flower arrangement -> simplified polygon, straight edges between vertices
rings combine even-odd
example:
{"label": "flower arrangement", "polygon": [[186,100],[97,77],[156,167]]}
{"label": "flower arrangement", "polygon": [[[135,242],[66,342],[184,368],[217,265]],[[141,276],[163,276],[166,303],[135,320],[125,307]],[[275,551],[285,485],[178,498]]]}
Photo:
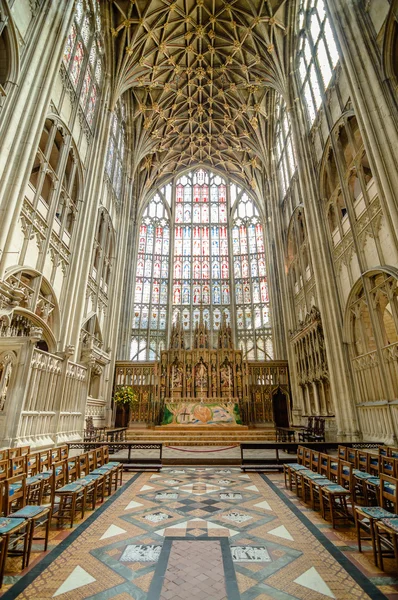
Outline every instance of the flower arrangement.
{"label": "flower arrangement", "polygon": [[124,386],[117,389],[114,395],[114,401],[117,405],[126,406],[130,406],[137,402],[138,402],[138,393],[133,387],[129,386]]}

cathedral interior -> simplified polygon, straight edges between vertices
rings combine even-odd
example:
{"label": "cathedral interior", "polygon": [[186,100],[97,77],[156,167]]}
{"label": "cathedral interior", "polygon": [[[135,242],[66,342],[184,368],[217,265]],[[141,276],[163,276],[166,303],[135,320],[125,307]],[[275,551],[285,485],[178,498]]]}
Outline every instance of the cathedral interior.
{"label": "cathedral interior", "polygon": [[[297,508],[296,493],[306,500],[306,483],[286,467],[284,483],[280,475],[240,475],[233,450],[242,442],[322,442],[335,449],[368,446],[393,459],[373,472],[367,457],[371,476],[398,477],[398,0],[0,0],[0,510],[4,517],[23,456],[64,460],[61,449],[73,445],[91,454],[97,436],[121,430],[125,442],[160,443],[169,448],[170,465],[160,475],[122,473],[115,463],[109,481],[101,471],[109,498],[99,510],[100,538],[90,517],[76,526],[73,518],[69,546],[79,528],[77,560],[55,571],[48,557],[66,543],[50,525],[50,553],[35,581],[25,561],[18,591],[16,572],[5,570],[4,598],[136,598],[139,599],[398,598],[397,569],[383,581],[383,547],[390,546],[398,562],[398,520],[388,534],[377,523],[369,526],[377,564],[363,563],[360,544],[348,568],[336,554],[353,545],[352,532],[339,542],[334,527],[334,501],[308,484],[312,508],[329,506],[333,528]],[[3,580],[9,534],[0,529],[0,588]],[[21,508],[51,493],[41,477],[42,491],[29,495],[29,484]],[[376,505],[398,513],[398,481],[386,505],[379,499]],[[185,493],[199,501],[194,513],[180,503]],[[197,560],[213,582],[189,570]],[[210,505],[227,516],[209,522]],[[27,541],[36,521],[29,515],[24,535]],[[172,565],[186,564],[188,570],[172,577]],[[95,507],[99,487],[86,490]],[[225,448],[223,469],[214,448]],[[93,561],[109,566],[108,580]],[[196,467],[182,467],[192,452]],[[24,458],[24,477],[35,459]],[[72,514],[79,495],[64,510]],[[347,503],[343,493],[337,498],[340,509]],[[289,564],[289,576],[276,575]]]}

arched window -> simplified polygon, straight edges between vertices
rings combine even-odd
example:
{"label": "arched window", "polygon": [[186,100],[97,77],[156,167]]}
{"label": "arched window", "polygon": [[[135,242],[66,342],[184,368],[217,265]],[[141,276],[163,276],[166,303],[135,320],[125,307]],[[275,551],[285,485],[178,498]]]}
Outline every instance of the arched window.
{"label": "arched window", "polygon": [[170,232],[168,213],[165,205],[166,197],[170,200],[171,190],[170,184],[156,195],[145,210],[142,219],[138,234],[138,250],[134,301],[133,334],[131,350],[131,356],[133,360],[157,359],[161,350],[166,347],[166,333],[169,280]]}
{"label": "arched window", "polygon": [[[235,325],[232,313],[236,309],[238,318],[234,335],[238,346],[244,351],[245,358],[260,359],[272,357],[272,335],[269,316],[269,305],[263,230],[258,211],[246,193],[235,184],[216,174],[200,169],[177,178],[174,187],[170,184],[158,192],[146,208],[139,228],[133,322],[132,359],[145,360],[158,358],[160,350],[166,346],[166,330],[170,328],[171,321],[179,318],[185,332],[186,348],[192,347],[195,325],[199,322],[201,311],[210,331],[210,343],[216,347],[218,331],[225,315],[227,322]],[[169,226],[168,205],[171,209],[173,227]],[[231,219],[231,206],[234,210],[234,220]]]}
{"label": "arched window", "polygon": [[100,35],[95,34],[101,31],[100,9],[98,0],[93,1],[94,14],[87,0],[77,0],[74,21],[70,30],[64,50],[63,63],[78,97],[80,105],[90,127],[92,127],[94,119],[96,106],[103,75],[103,68],[101,56]]}
{"label": "arched window", "polygon": [[321,105],[324,92],[330,83],[333,73],[339,59],[338,51],[325,9],[324,0],[301,0],[299,12],[299,21],[300,37],[298,63],[301,92],[307,108],[309,125],[311,126]]}
{"label": "arched window", "polygon": [[290,120],[288,116],[285,103],[282,97],[278,96],[276,103],[276,126],[275,130],[277,170],[280,184],[280,188],[284,197],[289,186],[293,175],[296,169],[296,165],[292,142],[291,127]]}
{"label": "arched window", "polygon": [[52,224],[53,230],[69,248],[78,210],[78,204],[81,194],[81,183],[79,169],[79,163],[76,150],[71,141],[71,137],[62,123],[54,118],[47,118],[44,124],[26,193],[27,198],[40,215]]}
{"label": "arched window", "polygon": [[235,184],[231,184],[231,197],[237,196],[232,232],[233,258],[233,273],[235,289],[237,336],[239,346],[244,352],[244,358],[255,360],[273,359],[272,335],[270,324],[270,312],[263,229],[257,209],[245,192],[239,191]]}
{"label": "arched window", "polygon": [[125,148],[125,104],[120,100],[113,114],[110,134],[106,164],[106,171],[112,184],[114,190],[118,198],[120,197],[122,186],[122,181],[123,163]]}
{"label": "arched window", "polygon": [[91,275],[101,289],[107,294],[113,265],[114,255],[114,231],[110,215],[104,209],[100,209],[98,218],[94,244],[94,249],[92,263],[92,270]]}
{"label": "arched window", "polygon": [[173,274],[173,295],[174,317],[179,311],[183,328],[191,332],[200,318],[200,307],[203,307],[203,317],[210,330],[216,330],[220,328],[223,312],[230,321],[230,266],[228,245],[227,208],[227,190],[226,181],[217,175],[210,174],[201,169],[194,173],[190,173],[178,179],[176,184],[174,261]]}

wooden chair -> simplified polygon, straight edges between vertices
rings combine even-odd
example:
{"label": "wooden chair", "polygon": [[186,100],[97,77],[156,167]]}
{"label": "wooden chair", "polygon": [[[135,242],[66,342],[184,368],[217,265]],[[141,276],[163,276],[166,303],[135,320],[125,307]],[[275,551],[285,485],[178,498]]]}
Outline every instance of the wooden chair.
{"label": "wooden chair", "polygon": [[351,495],[353,488],[353,466],[351,462],[340,460],[338,464],[338,482],[341,486],[350,491]]}
{"label": "wooden chair", "polygon": [[377,559],[376,566],[379,562],[380,569],[384,572],[384,557],[390,556],[395,558],[396,564],[396,568],[395,575],[398,569],[398,517],[391,518],[386,518],[375,522],[375,534],[377,550]]}
{"label": "wooden chair", "polygon": [[355,469],[357,466],[357,451],[356,449],[347,447],[346,456],[346,461],[352,464]]}
{"label": "wooden chair", "polygon": [[329,476],[330,480],[336,483],[338,482],[338,470],[339,460],[334,458],[335,457],[330,457],[329,470]]}
{"label": "wooden chair", "polygon": [[86,493],[86,500],[89,505],[91,505],[92,510],[94,510],[97,502],[100,500],[101,504],[104,500],[105,492],[105,477],[103,474],[90,472],[89,467],[88,456],[86,452],[78,457],[79,477],[77,482],[85,484],[87,488]]}
{"label": "wooden chair", "polygon": [[320,465],[320,453],[319,451],[311,450],[310,466],[311,470],[315,473],[319,473]]}
{"label": "wooden chair", "polygon": [[52,466],[55,462],[59,462],[61,460],[61,456],[60,447],[55,447],[50,450],[50,456],[51,464]]}
{"label": "wooden chair", "polygon": [[[26,493],[21,502],[22,507],[17,510],[7,514],[7,507],[11,506],[12,509],[12,503],[7,496],[7,489],[5,483],[0,486],[2,514],[6,517],[18,520],[23,519],[27,520],[30,524],[28,557],[30,555],[33,541],[43,540],[44,544],[44,551],[46,551],[48,546],[49,531],[51,522],[51,510],[49,506],[32,505],[28,505],[27,502],[28,497]],[[42,528],[43,526],[45,530],[44,537],[35,535],[35,531]]]}
{"label": "wooden chair", "polygon": [[3,584],[7,556],[18,556],[22,557],[22,570],[29,566],[30,554],[29,540],[31,532],[31,521],[21,518],[12,518],[2,517],[0,520],[0,589]]}
{"label": "wooden chair", "polygon": [[387,450],[387,455],[393,458],[397,458],[398,460],[398,448],[394,447],[388,447]]}
{"label": "wooden chair", "polygon": [[311,465],[311,449],[304,447],[303,460],[303,465],[308,469],[310,469]]}
{"label": "wooden chair", "polygon": [[67,466],[68,480],[69,482],[73,482],[77,480],[79,476],[78,465],[78,458],[77,456],[75,457],[69,458],[65,461]]}
{"label": "wooden chair", "polygon": [[[362,552],[362,540],[371,540],[373,552],[374,561],[377,567],[378,562],[377,557],[377,543],[375,537],[375,524],[379,519],[393,518],[398,517],[398,480],[383,474],[380,475],[380,502],[379,506],[357,506],[353,509],[357,538],[359,552]],[[361,535],[364,531],[365,535]]]}
{"label": "wooden chair", "polygon": [[350,495],[350,491],[338,484],[333,483],[330,485],[326,485],[320,489],[320,505],[322,517],[326,520],[329,512],[330,515],[333,529],[335,529],[339,521],[343,521],[345,522],[350,518],[350,514],[348,511],[347,500]]}
{"label": "wooden chair", "polygon": [[69,483],[57,489],[53,488],[51,504],[52,506],[52,518],[58,521],[58,525],[62,525],[65,521],[69,521],[71,529],[72,528],[76,517],[80,512],[82,518],[84,518],[86,503],[86,487],[83,485],[75,481],[76,482]]}
{"label": "wooden chair", "polygon": [[20,449],[20,454],[21,456],[25,455],[30,454],[30,446],[21,446]]}
{"label": "wooden chair", "polygon": [[26,455],[22,456],[19,456],[9,459],[9,477],[12,477],[23,474],[26,474]]}
{"label": "wooden chair", "polygon": [[380,468],[379,467],[379,455],[369,454],[369,473],[374,476],[378,476]]}
{"label": "wooden chair", "polygon": [[0,449],[0,461],[4,460],[8,460],[9,450],[9,448],[2,448],[4,449]]}
{"label": "wooden chair", "polygon": [[65,460],[68,458],[69,454],[69,449],[67,445],[62,445],[64,446],[59,446],[60,458],[61,460]]}
{"label": "wooden chair", "polygon": [[10,461],[13,457],[14,458],[21,456],[21,451],[20,447],[14,447],[8,449],[8,458]]}
{"label": "wooden chair", "polygon": [[9,472],[9,463],[8,459],[4,459],[0,460],[0,482],[3,481],[8,478]]}
{"label": "wooden chair", "polygon": [[119,480],[119,484],[122,485],[123,469],[123,463],[122,463],[115,461],[110,461],[109,452],[109,446],[104,446],[103,449],[103,455],[104,461],[103,466],[110,468],[116,471]]}
{"label": "wooden chair", "polygon": [[7,515],[23,507],[26,502],[26,474],[21,474],[14,477],[9,478],[4,481],[5,486],[4,491],[3,511]]}
{"label": "wooden chair", "polygon": [[348,447],[339,445],[338,448],[337,458],[345,461],[347,460],[347,448]]}
{"label": "wooden chair", "polygon": [[395,458],[387,456],[380,456],[380,473],[387,475],[391,477],[397,477],[397,462]]}
{"label": "wooden chair", "polygon": [[319,473],[323,475],[328,478],[329,478],[330,474],[330,462],[331,458],[328,454],[322,453],[320,454],[319,467]]}
{"label": "wooden chair", "polygon": [[89,472],[92,472],[96,467],[95,456],[95,452],[92,450],[87,452],[87,456]]}
{"label": "wooden chair", "polygon": [[357,450],[357,469],[364,472],[369,473],[369,460],[370,456],[368,452],[360,450]]}

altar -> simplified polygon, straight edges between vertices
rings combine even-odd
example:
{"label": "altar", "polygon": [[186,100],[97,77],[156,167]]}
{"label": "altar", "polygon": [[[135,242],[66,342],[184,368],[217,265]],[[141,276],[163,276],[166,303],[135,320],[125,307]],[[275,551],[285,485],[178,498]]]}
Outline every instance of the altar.
{"label": "altar", "polygon": [[192,398],[183,398],[177,401],[170,398],[165,401],[163,410],[162,421],[162,426],[173,426],[177,425],[192,426],[225,426],[223,427],[242,425],[238,398],[214,398],[209,401],[197,400],[192,402]]}
{"label": "altar", "polygon": [[163,426],[241,426],[243,421],[241,411],[242,401],[248,395],[245,387],[247,379],[241,350],[234,350],[231,329],[224,318],[219,330],[217,348],[209,348],[209,332],[201,312],[200,319],[195,328],[193,348],[185,348],[183,327],[179,321],[173,324],[169,349],[161,353],[156,394],[160,407],[158,423]]}

